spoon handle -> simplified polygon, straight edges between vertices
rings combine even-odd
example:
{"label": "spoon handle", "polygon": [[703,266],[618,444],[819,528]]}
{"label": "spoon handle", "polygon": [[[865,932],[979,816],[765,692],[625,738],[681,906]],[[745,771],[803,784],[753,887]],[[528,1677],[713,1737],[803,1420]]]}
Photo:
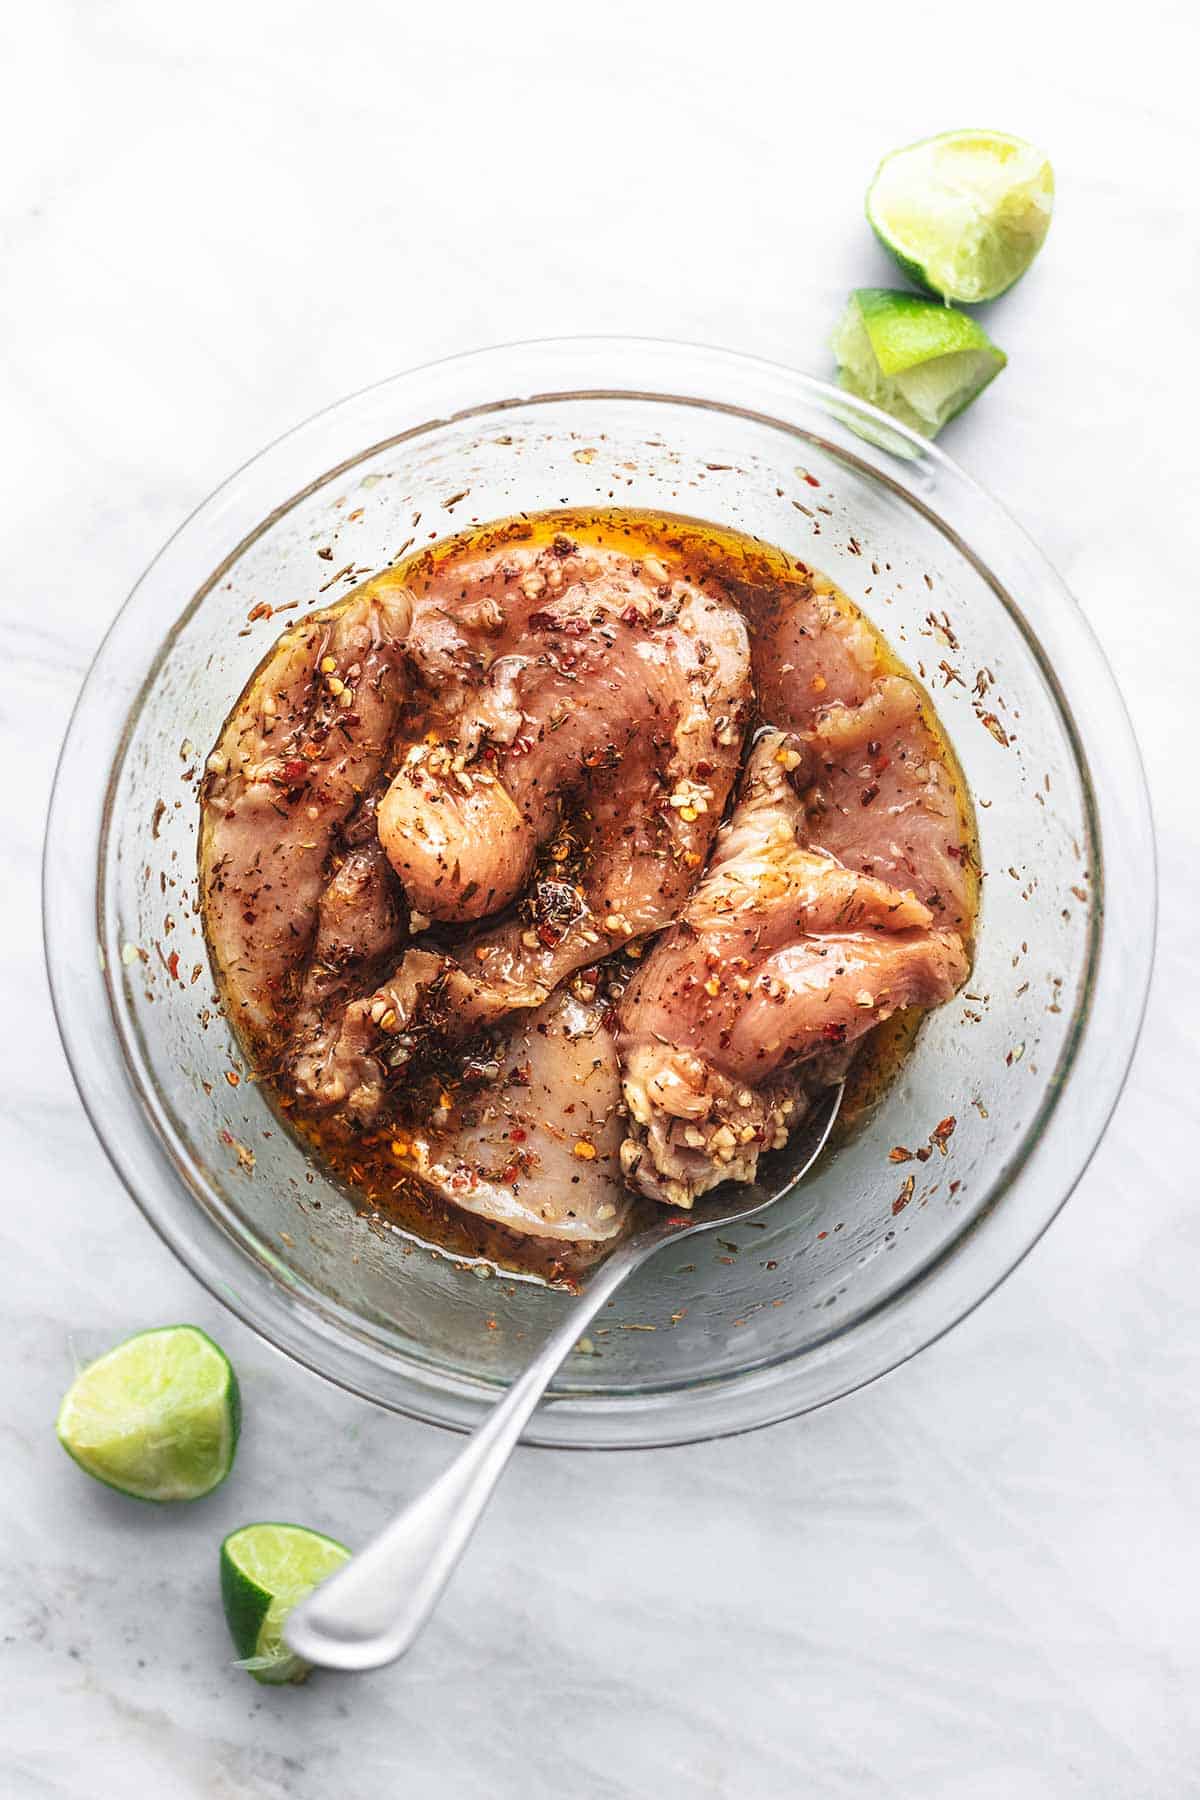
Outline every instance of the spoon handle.
{"label": "spoon handle", "polygon": [[590,1320],[657,1243],[631,1238],[594,1273],[536,1357],[442,1475],[342,1569],[325,1581],[289,1616],[283,1631],[290,1649],[313,1664],[348,1671],[375,1668],[395,1660],[410,1648],[433,1610],[457,1564],[525,1426],[550,1381]]}

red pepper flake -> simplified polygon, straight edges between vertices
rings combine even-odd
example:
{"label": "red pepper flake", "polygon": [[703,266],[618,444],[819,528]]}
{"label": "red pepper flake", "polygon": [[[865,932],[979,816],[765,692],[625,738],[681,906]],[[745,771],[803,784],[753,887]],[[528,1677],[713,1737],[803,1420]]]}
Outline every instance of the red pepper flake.
{"label": "red pepper flake", "polygon": [[293,785],[303,782],[307,778],[308,770],[305,762],[299,757],[288,758],[283,767],[283,774],[286,781]]}
{"label": "red pepper flake", "polygon": [[822,1028],[822,1036],[825,1041],[835,1044],[840,1044],[844,1042],[847,1034],[847,1027],[845,1023],[831,1021]]}
{"label": "red pepper flake", "polygon": [[817,478],[807,471],[798,471],[802,476],[803,480],[812,487],[818,488],[822,485]]}
{"label": "red pepper flake", "polygon": [[994,713],[988,712],[982,712],[978,715],[981,722],[997,742],[1003,747],[1008,747],[1010,741],[1007,733]]}
{"label": "red pepper flake", "polygon": [[508,1136],[510,1141],[516,1143],[524,1142],[527,1137],[526,1131],[520,1127],[514,1127],[509,1131]]}
{"label": "red pepper flake", "polygon": [[166,965],[168,973],[173,980],[179,980],[179,955],[178,951],[173,951],[167,959]]}
{"label": "red pepper flake", "polygon": [[947,1154],[947,1143],[956,1128],[956,1119],[952,1114],[940,1121],[930,1136],[930,1144],[936,1146],[943,1156]]}
{"label": "red pepper flake", "polygon": [[818,1241],[826,1239],[829,1235],[827,1231],[823,1230],[817,1234]]}
{"label": "red pepper flake", "polygon": [[269,619],[272,615],[274,608],[266,602],[258,602],[247,612],[247,620],[252,623],[260,619]]}
{"label": "red pepper flake", "polygon": [[228,1070],[224,1072],[227,1083],[234,1088],[240,1086],[240,1076],[235,1070]]}
{"label": "red pepper flake", "polygon": [[913,1152],[902,1146],[894,1146],[889,1153],[889,1161],[895,1164],[903,1163],[913,1159]]}
{"label": "red pepper flake", "polygon": [[898,1216],[912,1200],[915,1187],[915,1176],[909,1175],[898,1196],[892,1205],[892,1216]]}

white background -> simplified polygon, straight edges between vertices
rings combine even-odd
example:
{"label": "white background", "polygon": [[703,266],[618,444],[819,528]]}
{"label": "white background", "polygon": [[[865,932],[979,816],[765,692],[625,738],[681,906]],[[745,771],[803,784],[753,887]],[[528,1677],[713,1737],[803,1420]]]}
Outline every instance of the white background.
{"label": "white background", "polygon": [[[0,943],[3,1089],[0,1790],[12,1798],[258,1800],[480,1795],[501,1800],[819,1796],[929,1800],[1171,1799],[1200,1792],[1200,1367],[1197,1148],[1197,560],[1197,32],[1192,5],[1139,4],[1114,17],[1048,0],[989,8],[892,0],[836,5],[432,5],[28,0],[0,18],[0,415],[5,841]],[[468,1562],[419,1650],[396,1671],[273,1693],[232,1670],[214,1584],[219,1537],[249,1517],[298,1516],[357,1543],[448,1457],[451,1440],[353,1401],[291,1366],[220,1312],[154,1238],[112,1176],[77,1103],[53,1032],[40,962],[35,876],[55,748],[90,655],[127,590],[164,538],[229,470],[302,416],[399,368],[488,341],[611,330],[708,340],[827,372],[825,341],[850,287],[889,279],[861,217],[862,190],[880,153],[932,130],[980,122],[1031,136],[1054,157],[1059,207],[1043,260],[987,321],[1011,366],[942,442],[1015,512],[1077,592],[1117,668],[1144,745],[1158,817],[1164,898],[1157,978],[1144,1042],[1119,1116],[1078,1194],[1029,1261],[975,1317],[911,1366],[837,1408],[741,1441],[609,1457],[520,1452]],[[87,1484],[55,1446],[52,1418],[74,1362],[136,1327],[182,1316],[218,1332],[242,1371],[249,1417],[235,1479],[196,1508],[153,1513]]]}

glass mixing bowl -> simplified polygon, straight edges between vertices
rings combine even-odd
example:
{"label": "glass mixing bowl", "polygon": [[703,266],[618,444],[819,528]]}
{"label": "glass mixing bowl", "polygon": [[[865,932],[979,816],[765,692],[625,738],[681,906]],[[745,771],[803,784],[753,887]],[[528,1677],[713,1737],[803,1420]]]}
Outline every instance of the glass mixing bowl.
{"label": "glass mixing bowl", "polygon": [[[561,1373],[529,1436],[550,1445],[623,1447],[692,1440],[764,1424],[825,1402],[899,1364],[961,1318],[1013,1268],[1064,1202],[1098,1143],[1132,1057],[1150,972],[1154,923],[1153,831],[1135,740],[1106,663],[1070,594],[1012,520],[940,452],[828,386],[779,366],[702,348],[630,340],[568,340],[487,350],[405,374],[341,403],[295,430],[246,466],[197,511],[151,565],[112,627],[88,677],[66,739],[48,823],[44,918],[54,1005],[81,1097],[110,1158],[148,1219],[211,1293],[301,1363],[377,1402],[452,1427],[471,1427],[560,1314],[562,1294],[458,1265],[363,1216],[283,1130],[250,1079],[213,997],[196,895],[197,776],[233,699],[285,620],[251,619],[255,606],[322,603],[405,548],[517,511],[613,504],[658,508],[736,527],[807,558],[859,601],[931,687],[977,801],[985,880],[976,965],[966,991],[927,1020],[913,1053],[865,1126],[759,1223],[663,1252],[630,1284]],[[945,1152],[895,1164],[893,1146],[925,1147],[936,1124],[954,1118]]]}

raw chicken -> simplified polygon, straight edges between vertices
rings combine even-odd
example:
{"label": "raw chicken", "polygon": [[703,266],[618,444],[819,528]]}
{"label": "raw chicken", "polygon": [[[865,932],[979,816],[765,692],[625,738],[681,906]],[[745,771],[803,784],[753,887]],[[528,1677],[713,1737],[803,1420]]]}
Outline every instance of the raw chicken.
{"label": "raw chicken", "polygon": [[879,640],[860,614],[837,595],[815,587],[772,582],[764,589],[746,590],[742,596],[755,621],[754,676],[762,717],[799,731],[810,724],[817,709],[835,702],[854,707],[865,700],[882,669]]}
{"label": "raw chicken", "polygon": [[[781,1148],[816,1093],[845,1072],[865,1031],[897,1010],[946,1000],[965,977],[976,895],[969,813],[956,765],[924,695],[858,611],[817,576],[749,539],[614,510],[586,521],[513,519],[418,554],[286,632],[248,685],[209,760],[202,790],[201,878],[206,927],[230,1018],[299,1126],[349,1184],[421,1232],[442,1201],[492,1224],[529,1241],[528,1268],[545,1243],[551,1279],[619,1234],[638,1192],[681,1207],[722,1181],[751,1179],[763,1150]],[[733,816],[719,832],[754,713],[771,723],[750,752]]]}
{"label": "raw chicken", "polygon": [[814,579],[808,589],[775,583],[739,594],[754,619],[753,669],[761,716],[800,735],[815,751],[808,807],[807,840],[830,851],[850,867],[916,891],[944,926],[969,932],[976,897],[955,762],[926,714],[926,702],[913,681],[896,669],[881,640],[849,602]]}
{"label": "raw chicken", "polygon": [[[669,578],[665,568],[600,554],[582,560],[568,539],[506,567],[522,600],[510,622],[485,615],[499,659],[452,723],[449,743],[412,745],[379,810],[379,836],[418,916],[470,920],[510,901],[527,885],[536,848],[554,836],[550,865],[562,872],[537,878],[517,914],[485,927],[449,957],[419,944],[377,988],[350,1006],[318,1083],[301,1074],[308,1097],[367,1119],[382,1101],[389,1068],[403,1067],[422,1045],[453,1043],[515,1011],[539,1007],[569,974],[629,942],[661,929],[676,916],[702,866],[736,773],[750,701],[748,647],[743,619],[732,607]],[[436,633],[437,656],[465,656],[448,611]],[[495,581],[490,572],[466,591],[476,621]]]}
{"label": "raw chicken", "polygon": [[403,649],[413,613],[409,594],[385,575],[335,607],[310,615],[284,633],[243,694],[208,762],[202,794],[201,885],[211,951],[233,1023],[256,1040],[268,1032],[290,1002],[314,937],[318,904],[334,837],[382,769],[398,719]]}
{"label": "raw chicken", "polygon": [[354,991],[360,992],[395,952],[404,934],[403,909],[394,892],[394,880],[374,831],[369,840],[348,852],[320,897],[313,946],[295,1012],[289,1055],[293,1079],[300,1091],[320,1097],[323,1104],[333,1104],[355,1089],[368,1072],[349,1063],[340,1039],[343,1012]]}
{"label": "raw chicken", "polygon": [[766,731],[752,750],[737,808],[719,837],[711,866],[677,922],[649,954],[620,1005],[619,1043],[625,1100],[634,1126],[621,1154],[627,1177],[644,1192],[682,1207],[721,1181],[751,1179],[763,1148],[780,1148],[804,1111],[808,1093],[842,1072],[848,1047],[873,1025],[905,1006],[930,1006],[950,997],[968,971],[959,935],[932,927],[932,913],[911,893],[855,871],[805,844],[806,812],[801,793],[812,773],[813,750],[796,736]]}
{"label": "raw chicken", "polygon": [[808,840],[832,853],[851,867],[893,883],[912,887],[941,924],[966,933],[973,915],[973,879],[954,770],[937,751],[918,690],[910,680],[888,674],[877,679],[862,704],[852,707],[837,703],[820,710],[802,738],[813,754],[812,778],[805,794]]}
{"label": "raw chicken", "polygon": [[566,990],[541,1009],[520,1019],[496,1054],[494,1076],[474,1094],[458,1091],[452,1108],[434,1116],[446,1122],[404,1134],[401,1167],[412,1168],[426,1185],[456,1205],[519,1233],[576,1243],[608,1241],[619,1233],[631,1201],[620,1175],[620,1148],[624,1131],[618,1062],[613,1037],[603,1024],[603,1004],[585,1004]]}
{"label": "raw chicken", "polygon": [[[589,889],[611,914],[632,908],[661,923],[662,862],[694,869],[704,857],[736,771],[750,701],[748,641],[740,613],[683,582],[647,579],[644,565],[603,556],[581,557],[567,538],[518,567],[506,607],[470,586],[471,619],[485,622],[491,661],[448,725],[449,741],[411,743],[379,811],[379,835],[415,911],[437,920],[459,922],[486,917],[516,900],[530,878],[537,849],[558,833],[565,815],[575,818],[578,847],[592,867]],[[451,642],[452,615],[441,613],[433,652],[422,650],[421,621],[410,648],[426,679],[440,678],[444,661],[483,661],[464,633]]]}

